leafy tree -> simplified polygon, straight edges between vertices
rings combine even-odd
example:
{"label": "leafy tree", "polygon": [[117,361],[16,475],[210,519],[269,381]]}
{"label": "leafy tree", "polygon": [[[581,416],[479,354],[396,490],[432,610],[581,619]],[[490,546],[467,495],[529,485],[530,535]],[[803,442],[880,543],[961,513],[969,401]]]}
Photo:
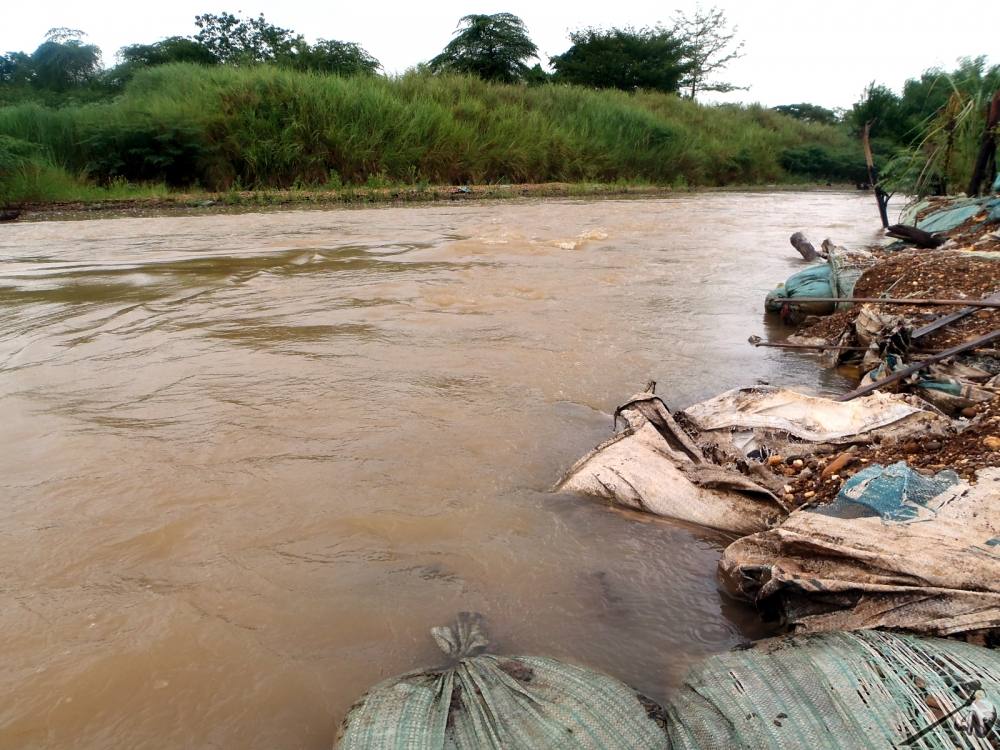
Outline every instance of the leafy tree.
{"label": "leafy tree", "polygon": [[[805,122],[810,122],[824,124],[835,124],[840,122],[840,114],[836,111],[817,105],[806,103],[800,103],[798,104],[783,105],[772,107],[773,110]],[[838,111],[842,113],[843,109]]]}
{"label": "leafy tree", "polygon": [[660,28],[635,30],[631,28],[602,30],[590,28],[571,32],[570,37],[573,44],[565,53],[551,58],[556,80],[579,85],[626,90],[649,89],[676,93],[682,78],[689,73],[689,65],[685,60],[686,48],[673,32]]}
{"label": "leafy tree", "polygon": [[30,56],[23,52],[10,52],[5,55],[0,55],[0,84],[27,84],[33,76],[33,70]]}
{"label": "leafy tree", "polygon": [[948,108],[955,94],[978,100],[987,100],[1000,86],[1000,64],[987,68],[985,56],[961,58],[957,68],[950,73],[938,68],[927,69],[920,77],[907,80],[899,100],[900,116],[905,119],[910,131],[910,141],[916,141],[930,119]]}
{"label": "leafy tree", "polygon": [[205,45],[193,39],[186,37],[173,36],[151,44],[135,44],[122,47],[117,54],[121,64],[133,67],[149,67],[176,62],[185,62],[212,65],[219,62],[215,54]]}
{"label": "leafy tree", "polygon": [[704,11],[699,5],[690,16],[679,12],[674,18],[673,33],[681,40],[687,49],[688,72],[681,82],[681,87],[692,100],[699,91],[727,92],[747,88],[726,82],[708,80],[740,56],[744,43],[737,40],[737,26],[730,29],[724,11],[714,6]]}
{"label": "leafy tree", "polygon": [[86,35],[81,31],[63,28],[53,28],[46,35],[46,39],[30,56],[33,83],[40,87],[60,91],[85,84],[95,79],[101,71],[100,50],[98,46],[84,43],[81,38]]}
{"label": "leafy tree", "polygon": [[901,110],[899,97],[890,89],[873,81],[866,88],[860,100],[854,104],[847,117],[848,122],[853,132],[859,136],[867,124],[871,123],[872,135],[890,139],[899,143],[904,141],[910,129],[906,118]]}
{"label": "leafy tree", "polygon": [[263,14],[253,17],[243,18],[227,12],[217,14],[203,14],[195,17],[195,23],[199,30],[194,39],[206,47],[220,62],[230,64],[249,64],[271,62],[294,53],[297,44],[303,39],[291,31],[268,23]]}
{"label": "leafy tree", "polygon": [[527,71],[524,79],[528,86],[536,86],[543,85],[552,81],[554,76],[544,70],[538,62]]}
{"label": "leafy tree", "polygon": [[139,69],[167,64],[183,62],[207,65],[216,65],[220,61],[206,46],[188,37],[173,36],[151,44],[135,44],[122,47],[116,55],[120,63],[107,72],[103,82],[111,89],[120,88],[135,75]]}
{"label": "leafy tree", "polygon": [[511,83],[524,80],[530,71],[524,61],[538,56],[538,49],[528,36],[526,27],[521,19],[511,13],[499,13],[491,15],[476,14],[464,16],[460,20],[454,37],[439,55],[431,60],[430,65],[435,72],[446,70],[476,75],[486,80]]}
{"label": "leafy tree", "polygon": [[278,60],[300,70],[310,70],[347,76],[352,75],[373,75],[381,68],[381,63],[356,43],[333,40],[320,39],[313,45],[306,44],[303,40],[299,40],[292,54],[283,60]]}
{"label": "leafy tree", "polygon": [[884,182],[898,191],[921,195],[931,192],[941,194],[960,189],[975,193],[989,172],[989,158],[985,163],[979,162],[987,108],[1000,84],[1000,66],[987,67],[984,57],[960,59],[958,68],[949,73],[937,68],[925,71],[919,79],[909,79],[904,86],[902,96],[898,97],[883,87],[872,84],[852,111],[855,127],[871,118],[873,132],[891,139],[895,154],[884,167]]}

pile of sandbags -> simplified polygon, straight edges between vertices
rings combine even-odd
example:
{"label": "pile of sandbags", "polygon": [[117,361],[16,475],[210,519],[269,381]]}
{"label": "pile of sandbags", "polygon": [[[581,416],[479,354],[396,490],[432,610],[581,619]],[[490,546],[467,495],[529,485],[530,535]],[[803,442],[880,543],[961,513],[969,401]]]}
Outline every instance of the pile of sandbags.
{"label": "pile of sandbags", "polygon": [[664,708],[611,677],[543,657],[501,657],[488,655],[478,616],[462,613],[454,628],[433,628],[432,634],[451,659],[449,666],[416,671],[375,685],[353,706],[343,722],[336,746],[343,750],[499,750],[547,748],[570,750],[706,750],[718,748],[779,750],[918,747],[943,750],[996,748],[995,702],[1000,693],[1000,652],[955,641],[875,631],[839,632],[775,638],[709,658],[694,667]]}
{"label": "pile of sandbags", "polygon": [[844,402],[769,386],[757,386],[732,390],[683,410],[682,415],[697,431],[699,445],[725,461],[755,460],[759,462],[775,454],[786,456],[830,451],[845,446],[939,434],[950,427],[950,421],[928,404],[915,397],[877,392],[864,397]]}
{"label": "pile of sandbags", "polygon": [[577,492],[603,498],[622,506],[723,531],[745,535],[770,528],[785,518],[790,510],[775,492],[784,482],[762,467],[770,456],[805,454],[860,443],[932,434],[945,428],[949,420],[914,397],[878,394],[844,403],[767,386],[734,390],[679,412],[688,430],[683,429],[660,398],[649,391],[635,396],[616,411],[615,427],[621,417],[625,427],[580,459],[555,486],[556,491]]}
{"label": "pile of sandbags", "polygon": [[[852,298],[855,285],[862,274],[876,262],[875,256],[867,250],[842,248],[826,240],[822,245],[827,258],[824,263],[811,266],[790,276],[785,282],[767,294],[764,307],[767,312],[779,313],[786,304],[801,298]],[[834,312],[838,306],[835,302],[803,302],[796,305],[807,314],[824,315]]]}

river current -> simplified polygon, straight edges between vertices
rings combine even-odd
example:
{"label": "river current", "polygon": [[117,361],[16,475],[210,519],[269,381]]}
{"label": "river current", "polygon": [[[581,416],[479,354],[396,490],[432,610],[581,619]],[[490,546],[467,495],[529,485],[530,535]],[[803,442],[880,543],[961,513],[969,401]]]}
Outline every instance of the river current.
{"label": "river current", "polygon": [[750,334],[778,336],[761,312],[764,293],[803,265],[787,241],[793,230],[848,245],[872,242],[878,229],[872,200],[861,193],[700,193],[665,199],[536,201],[16,223],[0,231],[0,748],[328,748],[344,712],[373,682],[442,660],[427,631],[464,610],[482,612],[500,653],[551,655],[604,671],[663,701],[694,660],[768,633],[751,610],[721,596],[714,569],[726,537],[608,507],[592,499],[550,494],[549,488],[578,457],[611,434],[611,411],[650,380],[673,409],[758,380],[826,394],[845,385],[805,355],[747,345]]}

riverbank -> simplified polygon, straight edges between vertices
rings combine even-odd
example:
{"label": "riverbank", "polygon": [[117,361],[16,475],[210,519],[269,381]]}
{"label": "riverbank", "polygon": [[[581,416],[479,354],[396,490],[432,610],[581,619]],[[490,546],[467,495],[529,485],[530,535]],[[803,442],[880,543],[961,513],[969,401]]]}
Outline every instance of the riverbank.
{"label": "riverbank", "polygon": [[[950,429],[942,434],[861,446],[851,451],[811,457],[792,466],[795,456],[769,466],[774,474],[785,477],[787,498],[793,505],[833,501],[851,477],[873,464],[887,465],[901,461],[924,474],[950,470],[973,485],[980,470],[1000,465],[1000,338],[931,365],[933,353],[964,346],[1000,331],[1000,309],[959,305],[916,306],[904,303],[909,298],[968,300],[970,305],[1000,292],[1000,199],[938,198],[913,206],[902,218],[907,225],[941,226],[932,249],[901,241],[869,247],[874,262],[857,278],[850,296],[865,298],[896,298],[900,302],[853,305],[825,317],[808,317],[795,328],[791,341],[814,345],[822,366],[856,369],[860,385],[869,384],[924,361],[928,365],[897,383],[887,382],[884,390],[914,394],[953,419]],[[794,295],[785,302],[793,317],[796,306]]]}
{"label": "riverbank", "polygon": [[445,203],[555,198],[651,198],[700,193],[807,192],[854,192],[853,186],[776,184],[709,188],[679,188],[637,183],[553,183],[453,186],[404,185],[378,188],[346,187],[334,190],[285,190],[173,192],[166,190],[132,196],[125,193],[107,197],[23,203],[20,207],[19,221],[77,218],[101,218],[124,215],[138,216],[217,213],[226,211],[277,208],[327,208],[339,206],[394,205],[441,202]]}
{"label": "riverbank", "polygon": [[176,64],[143,70],[112,101],[49,107],[30,102],[0,107],[0,204],[73,199],[81,193],[183,190],[231,191],[380,189],[398,185],[589,183],[641,183],[678,187],[837,181],[852,182],[865,178],[860,149],[845,127],[805,122],[761,106],[702,105],[672,94],[602,90],[563,85],[530,86],[497,84],[462,76],[343,77],[303,73],[270,67],[216,68]]}
{"label": "riverbank", "polygon": [[952,636],[987,645],[1000,643],[1000,560],[992,552],[1000,540],[997,512],[1000,492],[1000,197],[960,197],[926,200],[905,210],[892,233],[917,239],[846,247],[824,240],[819,255],[796,233],[792,242],[809,264],[767,295],[765,309],[796,332],[791,336],[749,337],[759,356],[793,346],[784,359],[809,361],[801,351],[818,353],[817,369],[852,375],[848,385],[832,398],[819,396],[804,380],[780,386],[750,381],[703,401],[673,413],[651,385],[615,410],[615,434],[577,461],[556,485],[556,490],[591,495],[625,507],[734,534],[719,563],[719,577],[728,593],[755,606],[763,617],[795,632],[888,628],[923,635]]}

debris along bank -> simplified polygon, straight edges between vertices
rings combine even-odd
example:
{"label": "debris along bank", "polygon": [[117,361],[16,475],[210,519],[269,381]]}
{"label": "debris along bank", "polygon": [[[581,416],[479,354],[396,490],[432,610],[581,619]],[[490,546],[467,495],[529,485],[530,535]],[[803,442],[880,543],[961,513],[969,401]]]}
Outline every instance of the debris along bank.
{"label": "debris along bank", "polygon": [[850,251],[826,241],[819,253],[798,233],[791,241],[806,259],[823,258],[767,296],[766,307],[798,328],[789,345],[818,352],[821,365],[855,367],[860,388],[835,400],[768,386],[736,389],[673,413],[650,384],[615,411],[611,436],[575,463],[554,489],[596,496],[628,508],[728,532],[737,538],[723,552],[717,573],[725,590],[785,624],[791,633],[708,659],[693,668],[678,691],[662,707],[612,677],[543,657],[490,655],[479,617],[462,613],[454,627],[432,630],[449,663],[402,675],[375,686],[354,705],[340,729],[339,747],[394,750],[405,748],[720,748],[999,748],[1000,643],[1000,351],[1000,199],[925,202],[894,235],[908,238],[886,247]]}
{"label": "debris along bank", "polygon": [[859,388],[834,400],[767,386],[737,389],[674,413],[651,391],[632,398],[615,413],[615,435],[575,464],[555,489],[586,493],[632,508],[741,535],[724,551],[719,568],[720,582],[731,595],[752,602],[767,619],[778,619],[795,632],[885,628],[994,644],[1000,642],[1000,195],[982,198],[930,199],[910,207],[889,231],[895,243],[863,249],[843,249],[827,239],[818,252],[800,232],[791,237],[792,244],[811,264],[767,295],[764,307],[797,329],[787,342],[770,344],[751,336],[752,345],[785,346],[818,355],[819,366],[853,368]]}

